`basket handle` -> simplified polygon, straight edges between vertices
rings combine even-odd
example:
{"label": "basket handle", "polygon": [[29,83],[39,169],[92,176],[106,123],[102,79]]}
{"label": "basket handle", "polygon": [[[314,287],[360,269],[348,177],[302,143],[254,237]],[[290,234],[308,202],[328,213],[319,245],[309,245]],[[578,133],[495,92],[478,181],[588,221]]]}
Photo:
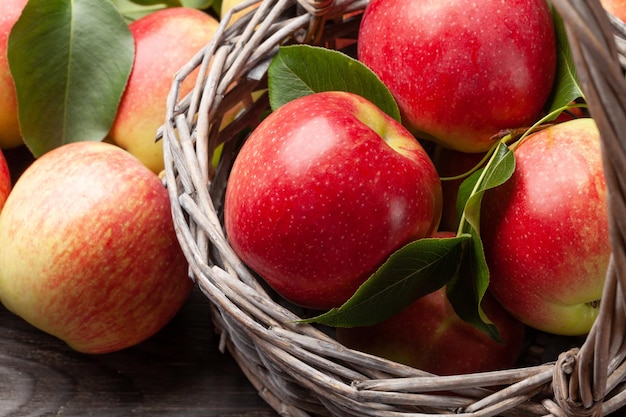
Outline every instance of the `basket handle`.
{"label": "basket handle", "polygon": [[575,349],[561,354],[554,368],[553,389],[557,405],[569,416],[600,416],[606,413],[602,408],[604,397],[613,387],[607,380],[623,359],[624,330],[626,319],[626,310],[624,304],[624,290],[626,286],[626,201],[624,191],[626,184],[626,111],[626,85],[615,42],[614,33],[608,16],[598,0],[553,0],[552,3],[563,19],[580,83],[591,114],[598,126],[602,141],[602,153],[607,189],[607,200],[612,256],[607,275],[599,315],[586,340],[579,350]]}

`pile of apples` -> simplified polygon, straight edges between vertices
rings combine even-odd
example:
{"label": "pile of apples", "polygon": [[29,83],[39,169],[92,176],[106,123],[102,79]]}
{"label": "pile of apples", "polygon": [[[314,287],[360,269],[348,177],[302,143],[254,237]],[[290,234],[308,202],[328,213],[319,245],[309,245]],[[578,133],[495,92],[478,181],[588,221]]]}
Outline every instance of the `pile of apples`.
{"label": "pile of apples", "polygon": [[[396,119],[369,100],[350,91],[314,91],[281,104],[250,134],[236,159],[227,184],[224,209],[226,233],[236,254],[284,299],[322,314],[306,321],[335,325],[338,340],[349,347],[385,357],[437,374],[471,373],[510,367],[520,358],[527,328],[564,336],[586,335],[596,319],[610,256],[606,194],[598,128],[586,113],[582,91],[556,111],[548,106],[563,91],[558,66],[565,66],[563,38],[557,39],[556,17],[546,0],[470,1],[371,0],[364,12],[359,31],[356,59],[374,73],[396,101],[401,118]],[[273,84],[270,65],[270,103],[284,79]],[[501,174],[496,164],[511,173],[499,183],[486,186]],[[449,268],[435,263],[447,256],[451,261]],[[303,78],[316,70],[303,64]],[[342,78],[336,85],[349,84]]]}
{"label": "pile of apples", "polygon": [[[212,13],[192,7],[148,7],[128,2],[94,1],[3,0],[0,4],[0,284],[0,300],[5,307],[38,328],[65,341],[70,347],[84,353],[104,353],[123,349],[146,340],[168,323],[186,300],[194,284],[188,277],[188,265],[177,239],[171,215],[169,195],[159,175],[164,167],[162,145],[154,139],[165,117],[165,102],[175,73],[209,42],[220,22]],[[87,27],[97,7],[98,24],[118,23],[100,30],[118,32],[125,45],[98,45],[76,52],[98,33],[97,28],[72,39],[69,47],[54,36],[65,33],[67,26],[54,27],[57,18],[64,24],[64,16],[74,16],[74,27]],[[119,72],[84,74],[92,61],[94,65]],[[126,7],[142,10],[141,17],[124,20]],[[98,53],[120,54],[120,59],[104,63]],[[62,54],[73,48],[75,54],[64,63]],[[190,91],[193,81],[185,82],[183,90]],[[80,121],[74,113],[58,117],[58,113],[76,111]],[[94,122],[103,112],[108,105],[108,114]],[[45,45],[42,51],[28,42]],[[93,53],[86,61],[83,54]]]}
{"label": "pile of apples", "polygon": [[[378,104],[351,91],[318,91],[277,106],[250,135],[237,157],[228,182],[224,208],[225,228],[231,245],[243,261],[287,301],[316,311],[342,315],[343,323],[335,322],[337,339],[346,345],[441,375],[476,372],[511,367],[520,357],[527,328],[568,336],[586,334],[596,318],[610,252],[599,133],[592,119],[585,114],[583,96],[553,118],[545,119],[557,82],[559,49],[553,15],[546,0],[468,1],[371,0],[362,17],[356,57],[385,86],[397,107],[397,117],[381,109]],[[161,144],[154,139],[164,119],[166,99],[174,74],[211,39],[219,23],[217,12],[177,6],[148,12],[127,25],[133,65],[110,99],[115,110],[106,126],[60,142],[48,141],[29,111],[44,111],[55,103],[30,107],[24,98],[34,82],[19,74],[23,69],[19,34],[32,29],[27,18],[43,10],[47,0],[2,0],[0,10],[0,150],[26,146],[34,160],[18,178],[0,154],[0,301],[10,310],[83,353],[104,353],[129,347],[153,335],[175,315],[193,286],[172,222],[168,194],[158,176],[164,168]],[[468,180],[486,172],[502,148],[514,155],[514,169],[503,184],[482,189]],[[482,276],[488,268],[488,288],[475,283],[476,269]],[[466,289],[468,302],[459,302],[459,288]],[[237,2],[222,1],[222,15]],[[181,88],[188,92],[195,78],[191,75]],[[346,319],[351,310],[368,313]],[[472,315],[459,310],[469,304]]]}

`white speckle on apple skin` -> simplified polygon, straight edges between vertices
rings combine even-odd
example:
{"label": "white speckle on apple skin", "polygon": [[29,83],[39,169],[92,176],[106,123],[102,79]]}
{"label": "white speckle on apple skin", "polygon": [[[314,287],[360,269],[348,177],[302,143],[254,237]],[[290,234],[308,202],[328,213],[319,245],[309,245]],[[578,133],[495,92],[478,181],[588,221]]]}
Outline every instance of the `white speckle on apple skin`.
{"label": "white speckle on apple skin", "polygon": [[404,122],[417,135],[463,152],[485,152],[492,144],[492,136],[504,129],[528,125],[535,121],[550,93],[556,72],[556,44],[551,14],[545,0],[485,0],[479,3],[468,0],[371,0],[365,11],[359,33],[358,58],[375,72],[388,87],[398,102]]}

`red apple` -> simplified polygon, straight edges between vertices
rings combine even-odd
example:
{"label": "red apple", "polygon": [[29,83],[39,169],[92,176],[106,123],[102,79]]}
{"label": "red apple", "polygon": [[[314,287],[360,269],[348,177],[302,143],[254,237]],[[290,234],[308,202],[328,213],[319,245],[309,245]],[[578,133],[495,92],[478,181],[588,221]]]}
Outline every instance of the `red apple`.
{"label": "red apple", "polygon": [[580,335],[588,332],[598,313],[598,302],[601,296],[610,254],[605,178],[602,164],[599,133],[593,119],[581,118],[554,125],[529,136],[515,149],[516,169],[511,179],[501,186],[486,192],[482,203],[481,230],[485,254],[491,275],[489,288],[504,307],[527,325],[546,332],[565,335]]}
{"label": "red apple", "polygon": [[269,283],[280,295],[297,304],[315,309],[336,307],[346,301],[364,281],[394,251],[411,240],[430,235],[437,227],[441,212],[441,187],[435,168],[423,148],[408,131],[370,102],[353,94],[342,92],[327,92],[313,94],[291,101],[269,115],[246,141],[231,171],[225,198],[225,227],[233,248],[243,261]]}
{"label": "red apple", "polygon": [[10,172],[9,167],[2,151],[0,149],[0,213],[10,192],[12,185]]}
{"label": "red apple", "polygon": [[626,22],[626,0],[600,0],[601,5],[611,14],[619,19],[624,22]]}
{"label": "red apple", "polygon": [[483,306],[486,313],[499,330],[502,339],[501,343],[459,318],[447,298],[445,287],[418,299],[398,314],[384,321],[372,326],[345,328],[336,328],[336,339],[347,347],[382,357],[438,375],[455,375],[506,369],[514,366],[522,351],[525,333],[525,326],[505,311],[488,293],[484,298]]}
{"label": "red apple", "polygon": [[[139,159],[155,173],[160,173],[164,168],[162,143],[155,141],[157,130],[165,122],[166,102],[176,72],[182,67],[211,40],[219,24],[217,20],[208,14],[197,9],[181,7],[163,9],[149,14],[132,22],[129,27],[135,41],[135,58],[133,68],[115,120],[109,134],[110,140],[115,144],[127,150]],[[195,77],[193,73],[185,80],[181,88],[181,95],[188,93],[193,87]]]}
{"label": "red apple", "polygon": [[5,149],[17,147],[23,143],[19,127],[16,92],[15,87],[8,63],[7,52],[9,35],[15,23],[20,16],[28,0],[2,0],[0,3],[0,148]]}
{"label": "red apple", "polygon": [[388,87],[398,102],[404,122],[416,136],[433,140],[447,147],[469,153],[486,151],[493,145],[493,136],[505,129],[529,126],[537,120],[550,94],[556,72],[556,42],[551,12],[546,0],[441,0],[436,2],[417,0],[372,0],[366,8],[359,33],[358,58],[376,73]]}
{"label": "red apple", "polygon": [[16,183],[0,215],[0,301],[10,310],[36,327],[61,339],[78,351],[89,353],[103,353],[119,350],[138,343],[153,335],[171,319],[186,300],[192,286],[187,274],[188,266],[175,234],[167,191],[158,177],[127,152],[113,145],[99,142],[81,142],[64,145],[45,154],[28,167]]}

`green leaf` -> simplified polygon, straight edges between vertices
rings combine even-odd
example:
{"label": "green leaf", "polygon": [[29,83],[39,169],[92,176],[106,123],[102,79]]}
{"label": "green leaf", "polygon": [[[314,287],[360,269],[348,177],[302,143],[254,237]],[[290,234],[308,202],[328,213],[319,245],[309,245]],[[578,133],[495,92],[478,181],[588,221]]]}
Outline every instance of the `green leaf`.
{"label": "green leaf", "polygon": [[210,8],[214,2],[213,0],[181,0],[182,4],[182,6],[187,7],[203,10]]}
{"label": "green leaf", "polygon": [[502,341],[499,331],[484,313],[481,303],[489,284],[489,273],[485,258],[481,239],[476,230],[470,225],[466,228],[471,236],[457,273],[446,287],[447,296],[457,315],[466,322],[481,330],[498,342]]}
{"label": "green leaf", "polygon": [[221,15],[222,1],[224,0],[213,0],[211,4],[211,10],[215,15],[219,16]]}
{"label": "green leaf", "polygon": [[507,181],[511,176],[515,168],[515,163],[514,154],[505,143],[499,142],[484,168],[479,169],[464,181],[459,188],[457,200],[457,211],[462,216],[462,220],[470,224],[474,228],[479,232],[480,218],[480,207],[484,193],[488,189],[496,187]]}
{"label": "green leaf", "polygon": [[398,313],[417,299],[444,286],[455,274],[462,256],[464,243],[469,239],[469,234],[448,238],[425,238],[409,243],[391,255],[388,259],[357,291],[353,296],[340,307],[318,316],[304,321],[315,322],[336,327],[351,327],[373,325]]}
{"label": "green leaf", "polygon": [[458,316],[467,322],[480,329],[496,340],[501,340],[498,330],[489,320],[482,309],[481,303],[489,284],[489,273],[480,236],[480,210],[483,196],[486,190],[500,186],[509,179],[515,170],[515,160],[513,152],[501,141],[496,146],[485,167],[475,172],[462,183],[459,189],[457,200],[457,209],[461,215],[459,223],[459,232],[471,236],[464,253],[457,273],[447,286],[446,290],[449,299]]}
{"label": "green leaf", "polygon": [[127,25],[111,0],[30,0],[10,33],[8,47],[8,58],[11,71],[16,86],[20,123],[24,142],[36,157],[54,148],[69,142],[102,140],[107,134],[115,118],[118,106],[130,73],[134,57],[134,42]]}
{"label": "green leaf", "polygon": [[317,92],[328,91],[344,91],[354,93],[369,100],[394,119],[400,121],[400,115],[397,104],[388,89],[372,71],[360,62],[341,52],[307,45],[293,45],[281,47],[273,59],[268,70],[268,80],[270,105],[273,110],[296,98]]}
{"label": "green leaf", "polygon": [[[120,13],[129,23],[153,12],[167,8],[169,6],[161,1],[157,1],[152,4],[145,5],[136,3],[131,0],[111,0]],[[179,5],[179,1],[175,0],[174,1]]]}
{"label": "green leaf", "polygon": [[559,113],[557,110],[565,107],[570,103],[580,98],[584,99],[584,95],[579,83],[575,66],[573,60],[563,20],[553,7],[552,11],[557,43],[557,72],[550,102],[548,107],[549,109],[548,113],[554,113],[551,119],[555,119]]}

